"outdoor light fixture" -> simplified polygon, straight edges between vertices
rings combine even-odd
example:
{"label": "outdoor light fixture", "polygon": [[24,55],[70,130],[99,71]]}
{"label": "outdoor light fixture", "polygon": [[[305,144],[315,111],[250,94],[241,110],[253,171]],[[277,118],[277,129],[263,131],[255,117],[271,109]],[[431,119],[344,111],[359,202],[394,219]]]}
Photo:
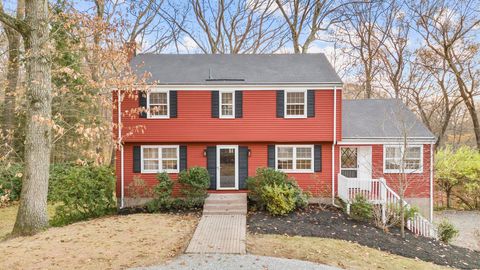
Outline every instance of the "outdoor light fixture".
{"label": "outdoor light fixture", "polygon": [[207,155],[207,149],[204,149],[203,154],[204,157],[208,156]]}
{"label": "outdoor light fixture", "polygon": [[251,154],[251,149],[248,149],[248,155],[250,158]]}

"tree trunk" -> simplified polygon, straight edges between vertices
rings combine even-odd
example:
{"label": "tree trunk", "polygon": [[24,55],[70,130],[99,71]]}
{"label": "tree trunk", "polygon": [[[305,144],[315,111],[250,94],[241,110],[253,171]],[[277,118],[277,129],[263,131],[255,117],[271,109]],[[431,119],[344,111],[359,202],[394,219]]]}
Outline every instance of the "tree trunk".
{"label": "tree trunk", "polygon": [[450,200],[451,202],[451,189],[447,189],[446,192],[447,208],[448,209],[452,208],[451,207]]}
{"label": "tree trunk", "polygon": [[51,149],[51,102],[52,98],[51,77],[51,49],[49,35],[48,0],[27,0],[25,22],[29,29],[21,33],[24,40],[26,62],[27,104],[25,155],[25,169],[18,213],[12,235],[32,235],[48,227],[47,202],[49,171],[49,160]]}
{"label": "tree trunk", "polygon": [[[4,23],[4,27],[8,42],[8,53],[7,76],[6,75],[7,83],[5,90],[5,98],[2,119],[2,131],[8,145],[13,146],[13,135],[9,133],[15,130],[16,118],[15,112],[16,96],[16,92],[19,76],[19,69],[20,67],[19,62],[20,50],[21,36],[18,32]],[[17,19],[24,19],[25,4],[23,0],[19,0],[17,3]]]}

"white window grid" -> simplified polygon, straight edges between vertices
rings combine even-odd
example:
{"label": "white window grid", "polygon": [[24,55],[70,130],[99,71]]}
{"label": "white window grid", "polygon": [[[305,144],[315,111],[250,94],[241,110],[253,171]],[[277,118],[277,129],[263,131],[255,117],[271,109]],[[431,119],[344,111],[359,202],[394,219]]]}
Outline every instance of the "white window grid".
{"label": "white window grid", "polygon": [[[275,168],[281,171],[289,173],[309,173],[314,172],[314,145],[276,145],[275,158]],[[282,148],[290,148],[292,153],[292,157],[279,157],[279,150]],[[292,160],[292,169],[279,169],[279,161],[289,161]],[[310,149],[310,157],[298,157],[298,149],[303,149],[305,148]],[[310,168],[299,168],[299,163],[309,161],[310,165]]]}
{"label": "white window grid", "polygon": [[[157,173],[161,172],[174,173],[179,173],[179,146],[177,145],[160,146],[154,145],[146,145],[141,147],[141,173]],[[144,158],[144,153],[145,149],[157,149],[157,158]],[[176,158],[169,158],[171,157],[164,158],[163,155],[164,149],[175,149]],[[145,169],[145,161],[150,161],[153,160],[158,162],[157,169]],[[176,161],[176,169],[164,169],[164,162],[166,165],[166,161]]]}

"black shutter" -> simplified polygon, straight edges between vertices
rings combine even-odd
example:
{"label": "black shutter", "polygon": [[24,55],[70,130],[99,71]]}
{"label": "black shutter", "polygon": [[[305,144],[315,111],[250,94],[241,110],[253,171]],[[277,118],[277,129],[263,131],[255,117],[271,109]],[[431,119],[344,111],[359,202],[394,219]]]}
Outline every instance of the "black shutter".
{"label": "black shutter", "polygon": [[139,146],[133,146],[133,172],[136,173],[140,173],[141,171],[141,147]]}
{"label": "black shutter", "polygon": [[317,172],[321,172],[322,170],[322,146],[320,145],[314,145],[314,171]]}
{"label": "black shutter", "polygon": [[276,169],[275,168],[275,145],[268,145],[268,167]]}
{"label": "black shutter", "polygon": [[239,189],[246,189],[246,180],[248,177],[248,147],[246,146],[240,146],[239,149]]}
{"label": "black shutter", "polygon": [[235,91],[235,118],[242,118],[243,116],[243,92],[241,91]]}
{"label": "black shutter", "polygon": [[277,90],[276,93],[276,112],[277,118],[283,118],[284,116],[284,96],[285,94],[283,90]]}
{"label": "black shutter", "polygon": [[217,170],[216,147],[214,146],[208,146],[207,149],[207,169],[210,176],[210,185],[209,189],[214,190],[216,189],[216,176]]}
{"label": "black shutter", "polygon": [[307,117],[315,117],[315,90],[308,90],[307,93]]}
{"label": "black shutter", "polygon": [[212,91],[211,94],[211,112],[212,118],[219,118],[219,91]]}
{"label": "black shutter", "polygon": [[177,91],[169,91],[169,94],[170,118],[177,118]]}
{"label": "black shutter", "polygon": [[182,171],[187,169],[187,146],[183,145],[182,144],[179,148],[179,171]]}
{"label": "black shutter", "polygon": [[[138,93],[139,107],[145,110],[147,106],[147,93],[144,91],[138,91]],[[139,115],[140,118],[145,118],[147,117],[147,113],[145,111],[141,111]]]}

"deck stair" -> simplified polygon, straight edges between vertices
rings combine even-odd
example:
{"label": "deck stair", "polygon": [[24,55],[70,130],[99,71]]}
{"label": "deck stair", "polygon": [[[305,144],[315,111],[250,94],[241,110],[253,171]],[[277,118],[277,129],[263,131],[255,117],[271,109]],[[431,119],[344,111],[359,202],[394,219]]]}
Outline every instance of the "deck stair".
{"label": "deck stair", "polygon": [[[370,179],[348,178],[340,174],[338,176],[338,195],[347,205],[347,211],[349,211],[350,204],[353,202],[356,196],[360,195],[367,199],[370,203],[374,204],[381,205],[382,209],[382,218],[385,223],[386,217],[386,208],[390,206],[399,206],[401,202],[407,210],[412,206],[404,200],[401,200],[400,196],[391,188],[387,184],[384,178],[376,179]],[[407,229],[416,234],[427,237],[437,238],[437,232],[433,223],[419,213],[417,212],[414,217],[408,220],[406,225]]]}

